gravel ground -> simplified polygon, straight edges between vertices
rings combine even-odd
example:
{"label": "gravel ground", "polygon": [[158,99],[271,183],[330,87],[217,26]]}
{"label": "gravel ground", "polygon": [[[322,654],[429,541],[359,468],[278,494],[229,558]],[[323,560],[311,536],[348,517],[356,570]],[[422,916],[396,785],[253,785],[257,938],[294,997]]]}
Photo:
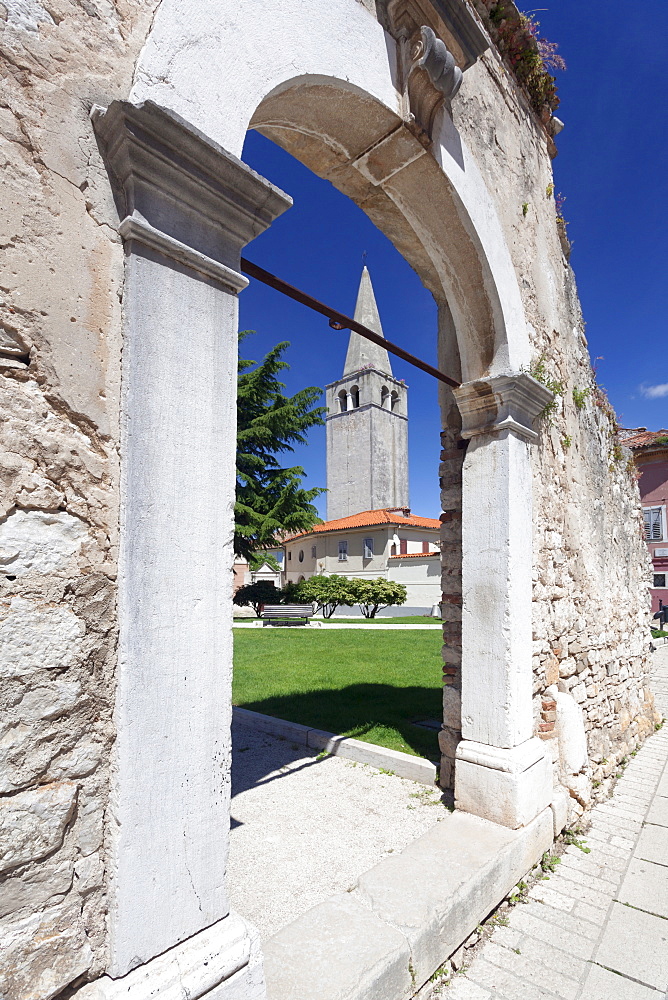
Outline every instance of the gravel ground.
{"label": "gravel ground", "polygon": [[331,894],[349,889],[360,875],[390,853],[401,850],[447,814],[437,790],[339,757],[318,758],[317,752],[236,724],[233,728],[231,831],[227,881],[233,908],[256,925],[265,939]]}

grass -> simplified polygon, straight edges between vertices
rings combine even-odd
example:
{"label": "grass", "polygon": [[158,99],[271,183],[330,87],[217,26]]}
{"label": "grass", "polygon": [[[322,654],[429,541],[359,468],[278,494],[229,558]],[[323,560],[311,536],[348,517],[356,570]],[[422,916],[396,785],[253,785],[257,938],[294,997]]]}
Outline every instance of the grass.
{"label": "grass", "polygon": [[442,718],[441,656],[442,634],[429,631],[373,632],[305,630],[293,629],[235,630],[233,703],[251,710],[434,760],[438,758],[437,732],[416,726],[411,720]]}

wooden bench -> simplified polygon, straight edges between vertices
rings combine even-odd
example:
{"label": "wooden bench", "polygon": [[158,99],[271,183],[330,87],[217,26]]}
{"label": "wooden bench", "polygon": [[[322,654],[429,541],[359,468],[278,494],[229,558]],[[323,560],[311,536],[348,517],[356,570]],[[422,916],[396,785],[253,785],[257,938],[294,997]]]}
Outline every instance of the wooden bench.
{"label": "wooden bench", "polygon": [[265,605],[261,615],[263,626],[277,623],[289,625],[306,625],[309,619],[314,613],[312,605],[308,604],[304,605]]}

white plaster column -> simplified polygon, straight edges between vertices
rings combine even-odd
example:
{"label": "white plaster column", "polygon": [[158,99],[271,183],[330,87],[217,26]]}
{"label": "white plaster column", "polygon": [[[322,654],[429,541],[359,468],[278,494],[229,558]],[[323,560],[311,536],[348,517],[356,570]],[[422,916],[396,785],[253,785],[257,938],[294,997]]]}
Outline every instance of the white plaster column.
{"label": "white plaster column", "polygon": [[[230,916],[225,877],[229,830],[232,640],[231,637],[232,550],[236,434],[237,294],[248,283],[238,270],[240,249],[273,221],[292,201],[234,157],[177,117],[149,102],[139,106],[115,101],[107,110],[93,110],[121,219],[119,229],[126,246],[121,404],[121,541],[119,558],[119,619],[120,623],[115,719],[117,734],[109,827],[109,977],[124,977],[191,938],[178,966],[203,950],[223,956],[202,966],[207,987],[191,995],[200,996],[249,963],[238,918]],[[206,948],[193,944],[207,927]]]}
{"label": "white plaster column", "polygon": [[531,444],[538,439],[532,423],[553,397],[549,390],[526,373],[466,383],[454,391],[462,418],[462,436],[469,441],[463,471],[462,555],[462,648],[461,741],[456,750],[455,799],[457,807],[514,829],[525,825],[549,805],[552,795],[552,769],[541,740],[533,736],[531,643],[532,559],[532,501]]}

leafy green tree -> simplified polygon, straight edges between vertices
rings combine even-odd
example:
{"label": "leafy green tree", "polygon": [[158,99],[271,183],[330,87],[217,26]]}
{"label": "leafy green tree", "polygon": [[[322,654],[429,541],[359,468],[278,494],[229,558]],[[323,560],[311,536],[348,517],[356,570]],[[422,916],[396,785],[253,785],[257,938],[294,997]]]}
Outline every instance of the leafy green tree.
{"label": "leafy green tree", "polygon": [[278,589],[270,582],[265,580],[243,586],[238,589],[233,598],[233,603],[240,607],[252,606],[257,617],[260,617],[262,606],[266,604],[277,604],[281,603],[282,597],[282,591]]}
{"label": "leafy green tree", "polygon": [[391,606],[403,605],[407,598],[407,591],[405,585],[381,578],[371,579],[353,578],[348,581],[350,585],[350,590],[353,596],[353,603],[357,604],[365,617],[374,618],[379,610]]}
{"label": "leafy green tree", "polygon": [[[312,501],[325,490],[319,488],[305,489],[301,486],[304,470],[300,467],[282,468],[277,457],[281,453],[293,451],[295,443],[306,443],[305,433],[311,427],[323,424],[324,407],[315,405],[321,396],[319,387],[308,387],[291,396],[283,394],[285,386],[277,377],[280,371],[290,366],[281,357],[290,344],[283,342],[275,346],[260,363],[240,358],[238,372],[238,413],[235,524],[234,545],[236,554],[250,560],[254,552],[271,547],[285,534],[308,530],[320,520]],[[239,333],[240,344],[250,331]]]}
{"label": "leafy green tree", "polygon": [[298,600],[306,602],[316,602],[318,611],[322,611],[324,617],[329,620],[339,606],[355,604],[354,597],[350,579],[335,574],[330,576],[315,575],[297,585],[294,592]]}

